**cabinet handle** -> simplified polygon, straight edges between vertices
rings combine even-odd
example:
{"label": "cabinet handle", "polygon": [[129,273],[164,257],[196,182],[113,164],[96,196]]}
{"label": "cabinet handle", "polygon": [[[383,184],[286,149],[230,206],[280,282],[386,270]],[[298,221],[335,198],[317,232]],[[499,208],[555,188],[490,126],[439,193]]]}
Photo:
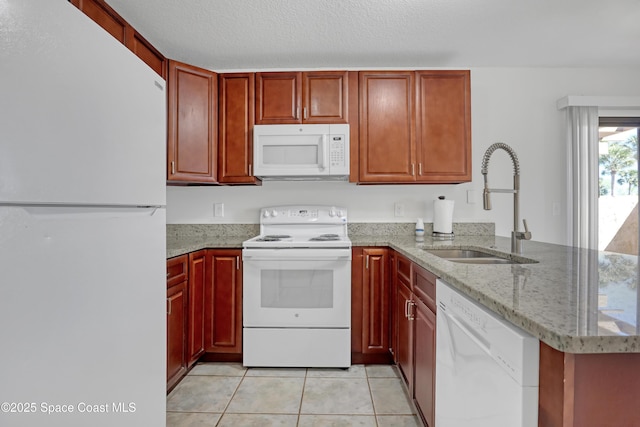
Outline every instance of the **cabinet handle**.
{"label": "cabinet handle", "polygon": [[171,172],[173,176],[175,173],[175,161],[171,161]]}
{"label": "cabinet handle", "polygon": [[405,300],[405,313],[404,313],[406,318],[409,318],[408,305],[409,307],[410,300]]}
{"label": "cabinet handle", "polygon": [[300,117],[300,108],[298,108],[300,107],[296,108],[295,119],[299,119]]}
{"label": "cabinet handle", "polygon": [[415,165],[413,162],[411,166],[412,168],[412,170],[411,175],[414,176],[415,176]]}
{"label": "cabinet handle", "polygon": [[168,306],[168,308],[167,315],[171,315],[172,311],[172,302],[171,298],[167,298]]}
{"label": "cabinet handle", "polygon": [[416,306],[415,302],[411,301],[409,301],[409,313],[408,320],[412,321],[415,320],[415,317],[413,313],[414,311],[412,308]]}
{"label": "cabinet handle", "polygon": [[240,265],[240,261],[239,256],[236,256],[236,269],[239,270]]}
{"label": "cabinet handle", "polygon": [[369,255],[366,256],[365,269],[369,269]]}
{"label": "cabinet handle", "polygon": [[252,176],[252,164],[249,164],[249,171],[248,175],[251,176]]}
{"label": "cabinet handle", "polygon": [[422,176],[422,163],[419,163],[419,175]]}
{"label": "cabinet handle", "polygon": [[304,119],[307,119],[308,117],[308,112],[306,107],[303,108]]}
{"label": "cabinet handle", "polygon": [[168,271],[166,277],[169,278],[170,277],[170,273]]}

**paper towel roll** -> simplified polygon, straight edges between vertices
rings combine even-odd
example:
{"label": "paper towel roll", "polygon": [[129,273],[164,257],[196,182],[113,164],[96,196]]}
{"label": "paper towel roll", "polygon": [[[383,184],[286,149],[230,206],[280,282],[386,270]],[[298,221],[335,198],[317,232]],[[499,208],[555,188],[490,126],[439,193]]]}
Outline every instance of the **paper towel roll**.
{"label": "paper towel roll", "polygon": [[443,195],[438,199],[434,200],[434,216],[433,231],[437,233],[452,233],[452,221],[454,205],[454,200],[445,200]]}

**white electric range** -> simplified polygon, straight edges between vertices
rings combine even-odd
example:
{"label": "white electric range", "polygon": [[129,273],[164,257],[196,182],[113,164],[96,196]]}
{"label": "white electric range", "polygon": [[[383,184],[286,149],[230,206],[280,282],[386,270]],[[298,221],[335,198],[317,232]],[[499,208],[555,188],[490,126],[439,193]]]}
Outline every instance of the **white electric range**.
{"label": "white electric range", "polygon": [[351,244],[347,231],[347,209],[338,207],[309,205],[266,207],[260,210],[260,235],[243,242],[243,365],[248,366],[301,367],[349,367],[351,360]]}

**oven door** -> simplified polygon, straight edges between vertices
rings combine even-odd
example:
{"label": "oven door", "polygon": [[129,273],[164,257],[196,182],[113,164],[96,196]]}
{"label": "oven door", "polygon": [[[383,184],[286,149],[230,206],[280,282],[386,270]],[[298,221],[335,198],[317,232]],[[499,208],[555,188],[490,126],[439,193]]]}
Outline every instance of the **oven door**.
{"label": "oven door", "polygon": [[349,328],[351,313],[351,248],[332,248],[322,249],[302,248],[296,249],[243,249],[243,326],[248,327],[282,327]]}

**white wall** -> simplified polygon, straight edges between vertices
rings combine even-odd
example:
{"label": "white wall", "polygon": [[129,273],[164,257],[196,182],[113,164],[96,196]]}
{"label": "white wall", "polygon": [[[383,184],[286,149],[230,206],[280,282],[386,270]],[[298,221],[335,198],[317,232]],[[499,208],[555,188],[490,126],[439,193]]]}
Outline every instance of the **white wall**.
{"label": "white wall", "polygon": [[[482,210],[482,193],[483,183],[480,167],[484,151],[494,142],[503,142],[513,147],[519,157],[521,169],[521,218],[526,218],[535,240],[566,244],[566,173],[565,112],[557,110],[556,101],[567,95],[640,96],[640,69],[549,69],[471,68],[473,182],[459,185],[401,185],[369,186],[331,182],[266,182],[260,187],[168,187],[167,192],[167,223],[258,223],[258,208],[272,205],[298,203],[334,204],[348,207],[350,222],[413,222],[419,216],[430,222],[433,218],[432,202],[439,194],[455,200],[454,222],[496,222],[496,235],[509,236],[512,228],[512,195],[495,193],[492,197],[493,211]],[[511,188],[513,171],[510,160],[504,151],[498,151],[491,157],[489,179],[492,188]],[[225,217],[213,218],[213,205],[224,202]],[[397,201],[405,205],[405,217],[394,217],[394,205]],[[472,203],[467,202],[468,190],[473,191]],[[559,209],[554,216],[554,203],[558,204]]]}

